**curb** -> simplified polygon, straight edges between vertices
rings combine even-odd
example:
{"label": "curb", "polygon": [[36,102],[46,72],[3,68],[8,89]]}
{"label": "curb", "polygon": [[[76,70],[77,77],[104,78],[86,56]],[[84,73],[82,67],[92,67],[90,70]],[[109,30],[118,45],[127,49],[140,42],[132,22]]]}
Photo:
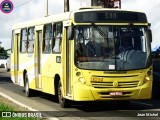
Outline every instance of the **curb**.
{"label": "curb", "polygon": [[[22,103],[21,103],[7,95],[1,92],[0,91],[0,96],[1,96],[7,99],[20,106],[27,109],[27,110],[32,111],[40,111],[38,110],[37,110]],[[51,115],[45,114],[43,112],[43,116],[48,116],[43,118],[43,119],[52,120],[60,120],[58,118],[50,116]]]}

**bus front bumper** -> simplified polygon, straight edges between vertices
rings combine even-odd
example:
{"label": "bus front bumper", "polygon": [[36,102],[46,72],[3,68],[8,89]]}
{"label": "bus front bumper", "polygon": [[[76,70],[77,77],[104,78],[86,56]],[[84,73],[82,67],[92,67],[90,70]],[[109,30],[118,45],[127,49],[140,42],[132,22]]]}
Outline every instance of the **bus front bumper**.
{"label": "bus front bumper", "polygon": [[145,99],[149,99],[151,98],[152,90],[152,83],[150,83],[151,81],[149,82],[144,84],[144,85],[132,88],[95,88],[91,86],[88,86],[79,82],[75,83],[73,87],[73,97],[72,99],[76,101],[90,101],[113,100],[132,100]]}

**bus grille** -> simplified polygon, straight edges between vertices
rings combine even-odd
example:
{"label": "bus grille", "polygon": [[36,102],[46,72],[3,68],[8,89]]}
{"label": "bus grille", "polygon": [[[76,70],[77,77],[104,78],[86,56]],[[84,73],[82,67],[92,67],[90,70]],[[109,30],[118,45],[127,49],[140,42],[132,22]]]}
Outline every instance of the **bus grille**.
{"label": "bus grille", "polygon": [[114,80],[113,82],[92,82],[92,86],[95,88],[133,88],[138,86],[139,82],[140,81],[129,81],[121,82],[117,82],[117,83],[116,87],[114,84]]}

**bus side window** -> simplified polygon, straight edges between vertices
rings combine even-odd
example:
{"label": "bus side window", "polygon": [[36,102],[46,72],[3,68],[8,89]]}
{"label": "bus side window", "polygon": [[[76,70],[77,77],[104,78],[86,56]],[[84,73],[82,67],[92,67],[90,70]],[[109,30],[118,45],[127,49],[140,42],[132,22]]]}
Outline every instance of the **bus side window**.
{"label": "bus side window", "polygon": [[46,53],[50,53],[51,51],[51,42],[53,38],[52,29],[52,24],[48,24],[44,26],[44,32],[43,45],[43,52]]}
{"label": "bus side window", "polygon": [[34,28],[29,28],[28,31],[28,52],[33,53],[34,51],[34,43],[35,35]]}
{"label": "bus side window", "polygon": [[25,53],[23,52],[27,52],[28,45],[27,44],[27,29],[25,28],[26,29],[22,29],[21,32],[21,37],[20,44],[21,42],[20,47],[20,52]]}
{"label": "bus side window", "polygon": [[54,26],[54,35],[53,46],[54,44],[53,48],[53,52],[59,52],[57,53],[61,52],[61,48],[62,46],[61,47],[62,39],[62,23],[55,23]]}

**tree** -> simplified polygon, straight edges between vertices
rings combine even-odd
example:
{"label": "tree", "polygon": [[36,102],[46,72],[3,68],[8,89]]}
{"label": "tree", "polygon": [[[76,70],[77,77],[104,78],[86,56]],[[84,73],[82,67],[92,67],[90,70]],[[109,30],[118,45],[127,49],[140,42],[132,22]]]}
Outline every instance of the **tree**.
{"label": "tree", "polygon": [[2,47],[0,47],[0,56],[8,56],[8,54],[6,50]]}

